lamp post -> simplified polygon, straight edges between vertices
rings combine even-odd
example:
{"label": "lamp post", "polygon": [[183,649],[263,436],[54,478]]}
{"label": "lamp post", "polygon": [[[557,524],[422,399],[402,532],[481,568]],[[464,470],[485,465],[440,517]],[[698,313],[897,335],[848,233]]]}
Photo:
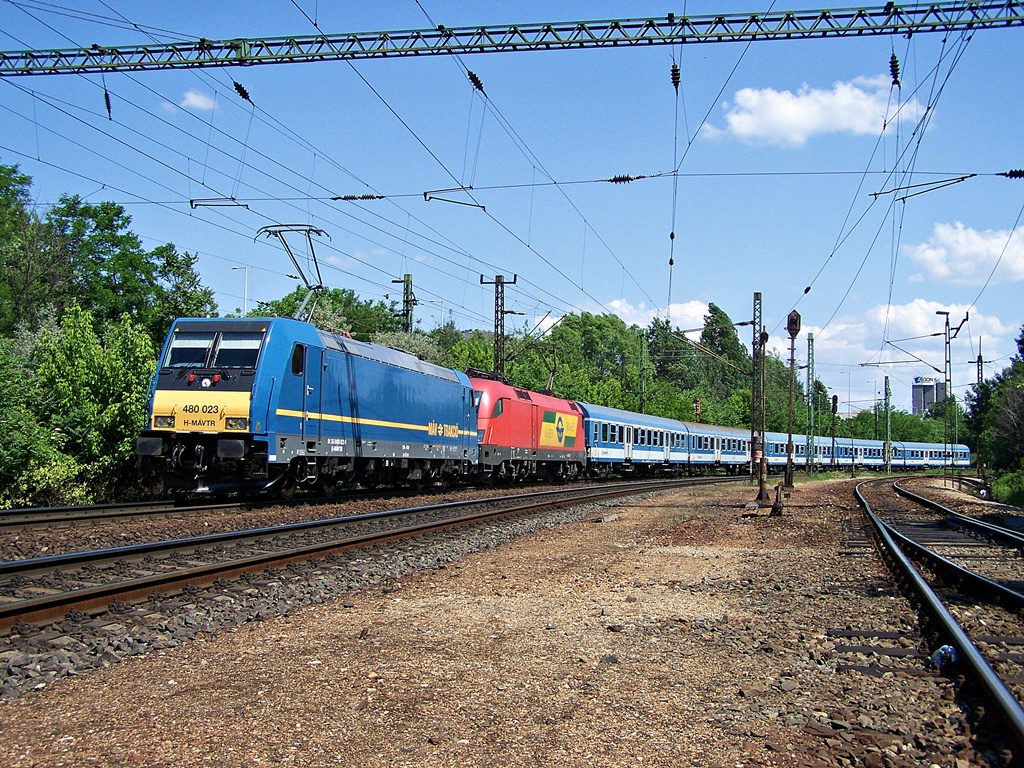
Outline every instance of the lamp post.
{"label": "lamp post", "polygon": [[444,327],[446,323],[444,315],[445,311],[445,299],[439,300],[428,300],[428,303],[436,304],[440,304],[440,318],[439,322],[438,327]]}
{"label": "lamp post", "polygon": [[242,307],[243,317],[247,316],[248,282],[249,284],[248,277],[249,266],[235,266],[230,268],[234,271],[239,270],[244,270],[243,309]]}

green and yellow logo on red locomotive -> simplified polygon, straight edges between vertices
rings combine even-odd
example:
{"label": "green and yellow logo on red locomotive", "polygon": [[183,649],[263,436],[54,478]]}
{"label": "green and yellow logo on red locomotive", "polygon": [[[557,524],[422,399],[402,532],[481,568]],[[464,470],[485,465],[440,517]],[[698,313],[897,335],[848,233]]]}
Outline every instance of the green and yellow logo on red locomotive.
{"label": "green and yellow logo on red locomotive", "polygon": [[578,430],[579,415],[565,414],[552,411],[544,411],[540,439],[540,446],[554,448],[561,447],[574,449]]}

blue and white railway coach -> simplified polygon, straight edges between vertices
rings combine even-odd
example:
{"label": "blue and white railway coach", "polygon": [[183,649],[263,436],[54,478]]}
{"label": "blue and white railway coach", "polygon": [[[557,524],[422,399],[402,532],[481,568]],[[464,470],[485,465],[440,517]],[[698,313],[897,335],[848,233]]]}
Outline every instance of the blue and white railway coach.
{"label": "blue and white railway coach", "polygon": [[331,494],[339,484],[355,479],[369,486],[381,482],[439,482],[474,473],[477,459],[477,428],[471,383],[464,373],[426,363],[407,353],[322,331],[307,323],[283,318],[249,319],[177,319],[170,332],[152,385],[147,429],[138,438],[137,449],[143,468],[158,472],[168,487],[197,492],[255,492],[274,490],[289,497],[301,483]]}
{"label": "blue and white railway coach", "polygon": [[744,466],[749,466],[750,456],[749,452],[750,432],[739,428],[718,426],[701,423],[683,422],[689,434],[688,448],[690,464],[695,468],[699,467],[708,470],[716,468],[725,468],[732,473]]}
{"label": "blue and white railway coach", "polygon": [[968,467],[970,463],[970,450],[968,446],[963,444],[951,444],[947,446],[940,444],[905,441],[893,443],[892,467],[903,469],[942,468],[946,466]]}
{"label": "blue and white railway coach", "polygon": [[578,402],[584,414],[584,425],[589,454],[589,466],[591,473],[599,475],[624,471],[680,471],[688,464],[686,427],[682,422]]}

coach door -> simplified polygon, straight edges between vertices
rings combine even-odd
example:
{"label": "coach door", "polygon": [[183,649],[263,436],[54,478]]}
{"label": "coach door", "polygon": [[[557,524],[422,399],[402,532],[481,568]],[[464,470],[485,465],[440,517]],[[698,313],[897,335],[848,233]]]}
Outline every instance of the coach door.
{"label": "coach door", "polygon": [[715,463],[721,463],[721,458],[722,438],[715,436],[717,437],[713,437],[714,459]]}
{"label": "coach door", "polygon": [[661,436],[663,447],[663,460],[666,464],[670,462],[671,458],[671,444],[674,437],[673,433],[662,431]]}
{"label": "coach door", "polygon": [[632,449],[634,436],[634,427],[628,424],[625,428],[625,437],[623,449],[624,451],[624,460],[628,462],[632,460],[633,453]]}
{"label": "coach door", "polygon": [[321,409],[322,389],[325,365],[324,356],[324,350],[315,348],[311,349],[307,347],[305,366],[305,385],[303,391],[303,407],[304,417],[302,421],[303,439],[309,451],[311,443],[319,443],[322,437],[322,416]]}

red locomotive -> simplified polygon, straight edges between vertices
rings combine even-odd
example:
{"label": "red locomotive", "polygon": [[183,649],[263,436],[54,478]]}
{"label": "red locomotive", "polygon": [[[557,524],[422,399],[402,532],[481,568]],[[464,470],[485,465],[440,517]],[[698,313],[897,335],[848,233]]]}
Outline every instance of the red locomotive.
{"label": "red locomotive", "polygon": [[472,388],[479,394],[478,413],[479,462],[483,471],[496,481],[520,480],[537,477],[552,480],[575,478],[582,473],[586,464],[586,451],[583,413],[575,402],[534,392],[489,379],[471,378]]}

